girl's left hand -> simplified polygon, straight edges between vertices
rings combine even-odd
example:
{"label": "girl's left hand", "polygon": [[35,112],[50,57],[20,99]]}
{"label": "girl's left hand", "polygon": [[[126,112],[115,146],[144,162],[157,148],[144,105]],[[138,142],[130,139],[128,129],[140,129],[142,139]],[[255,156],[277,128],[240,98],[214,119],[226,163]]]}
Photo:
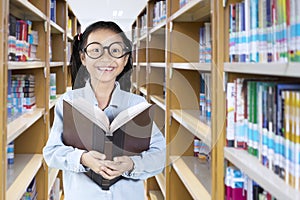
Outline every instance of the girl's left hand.
{"label": "girl's left hand", "polygon": [[129,172],[133,170],[134,164],[131,158],[127,156],[122,156],[120,157],[116,157],[112,160],[114,161],[105,162],[105,166],[103,166],[100,173],[102,177],[110,180],[122,175],[125,172]]}

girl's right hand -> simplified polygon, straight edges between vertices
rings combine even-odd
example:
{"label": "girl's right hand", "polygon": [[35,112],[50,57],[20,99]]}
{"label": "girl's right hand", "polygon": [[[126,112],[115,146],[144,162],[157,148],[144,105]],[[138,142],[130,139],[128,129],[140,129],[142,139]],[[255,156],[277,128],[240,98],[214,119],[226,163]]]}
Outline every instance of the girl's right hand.
{"label": "girl's right hand", "polygon": [[100,152],[95,151],[91,150],[93,151],[84,152],[82,155],[80,160],[82,165],[89,168],[95,172],[99,174],[102,170],[102,167],[106,166],[104,164],[106,158],[105,154],[100,153]]}

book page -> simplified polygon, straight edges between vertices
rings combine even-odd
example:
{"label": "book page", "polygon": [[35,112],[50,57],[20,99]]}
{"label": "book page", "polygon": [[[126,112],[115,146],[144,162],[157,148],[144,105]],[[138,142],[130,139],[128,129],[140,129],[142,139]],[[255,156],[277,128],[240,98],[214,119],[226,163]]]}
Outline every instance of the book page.
{"label": "book page", "polygon": [[94,123],[96,124],[106,132],[109,132],[109,120],[105,113],[98,107],[93,105],[82,98],[77,98],[70,101],[64,100],[66,101],[76,109],[80,112],[86,117]]}
{"label": "book page", "polygon": [[123,125],[125,124],[139,114],[145,110],[152,105],[147,102],[143,102],[131,107],[130,107],[127,109],[120,112],[115,118],[112,122],[110,126],[110,133],[112,133]]}

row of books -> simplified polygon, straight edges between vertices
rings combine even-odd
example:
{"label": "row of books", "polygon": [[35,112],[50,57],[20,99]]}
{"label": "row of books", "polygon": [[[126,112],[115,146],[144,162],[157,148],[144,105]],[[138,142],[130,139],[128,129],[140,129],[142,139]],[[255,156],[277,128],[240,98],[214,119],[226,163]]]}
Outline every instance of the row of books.
{"label": "row of books", "polygon": [[262,164],[286,181],[286,183],[297,189],[300,189],[300,98],[300,84],[267,79],[255,80],[238,78],[231,83],[227,83],[227,96],[226,101],[227,107],[226,132],[227,146],[245,149],[252,155],[256,156]]}
{"label": "row of books", "polygon": [[33,179],[27,188],[25,193],[23,195],[21,199],[19,200],[37,200],[37,193],[36,184],[37,184],[36,182],[36,178],[33,178]]}
{"label": "row of books", "polygon": [[189,2],[192,0],[179,0],[179,7],[181,8]]}
{"label": "row of books", "polygon": [[12,70],[8,70],[8,102],[7,100],[8,117],[9,119],[28,111],[30,111],[34,109],[36,104],[35,91],[35,80],[34,75],[28,74],[12,74]]}
{"label": "row of books", "polygon": [[211,86],[211,74],[209,73],[202,73],[200,76],[200,96],[199,100],[200,112],[200,118],[204,118],[209,121],[211,118],[211,104],[212,106],[211,97],[211,90],[210,92]]}
{"label": "row of books", "polygon": [[297,0],[246,0],[242,2],[230,4],[229,9],[229,58],[230,62],[260,62],[264,63],[269,62],[300,62],[300,2]]}
{"label": "row of books", "polygon": [[166,19],[166,1],[164,0],[160,0],[158,1],[154,4],[153,15],[153,26],[155,26],[161,22]]}
{"label": "row of books", "polygon": [[200,27],[199,40],[199,62],[202,63],[211,63],[211,28],[211,24],[210,22],[206,22],[205,24],[204,22],[204,27]]}
{"label": "row of books", "polygon": [[146,34],[147,28],[147,15],[146,13],[144,14],[140,17],[140,22],[139,20],[140,24],[140,31],[139,29],[140,33],[140,36],[142,36]]}
{"label": "row of books", "polygon": [[194,140],[194,156],[197,157],[202,160],[208,160],[206,161],[210,160],[211,154],[211,150],[208,145],[207,145],[197,137],[195,137]]}
{"label": "row of books", "polygon": [[252,180],[244,173],[240,170],[233,166],[230,166],[226,168],[225,177],[225,200],[252,200],[256,199],[263,200],[270,200],[274,199],[271,194],[267,191],[266,191],[255,182]]}
{"label": "row of books", "polygon": [[22,20],[18,19],[12,15],[10,15],[9,18],[9,28],[8,47],[9,61],[22,61],[33,60],[37,59],[36,55],[38,43],[38,32],[33,30],[32,29],[32,22],[28,20]]}

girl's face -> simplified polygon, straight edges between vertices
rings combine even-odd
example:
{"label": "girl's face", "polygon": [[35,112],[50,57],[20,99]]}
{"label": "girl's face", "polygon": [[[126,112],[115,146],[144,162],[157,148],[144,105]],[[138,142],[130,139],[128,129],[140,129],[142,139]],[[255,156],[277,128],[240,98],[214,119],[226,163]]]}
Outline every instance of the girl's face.
{"label": "girl's face", "polygon": [[[104,49],[103,55],[100,57],[95,59],[88,56],[87,53],[82,53],[81,58],[82,64],[85,65],[90,75],[92,83],[100,83],[98,82],[105,83],[110,83],[115,82],[116,78],[123,70],[126,64],[128,59],[128,55],[122,56],[124,57],[118,58],[113,57],[108,53],[109,49],[104,47],[109,47],[113,43],[119,43],[124,45],[122,38],[120,35],[108,29],[101,29],[93,32],[88,36],[86,48],[90,44],[94,42],[100,43]],[[99,49],[95,48],[90,51],[89,55],[93,53],[98,52]],[[118,48],[112,48],[111,52],[117,52]],[[89,46],[86,50],[89,51]]]}

